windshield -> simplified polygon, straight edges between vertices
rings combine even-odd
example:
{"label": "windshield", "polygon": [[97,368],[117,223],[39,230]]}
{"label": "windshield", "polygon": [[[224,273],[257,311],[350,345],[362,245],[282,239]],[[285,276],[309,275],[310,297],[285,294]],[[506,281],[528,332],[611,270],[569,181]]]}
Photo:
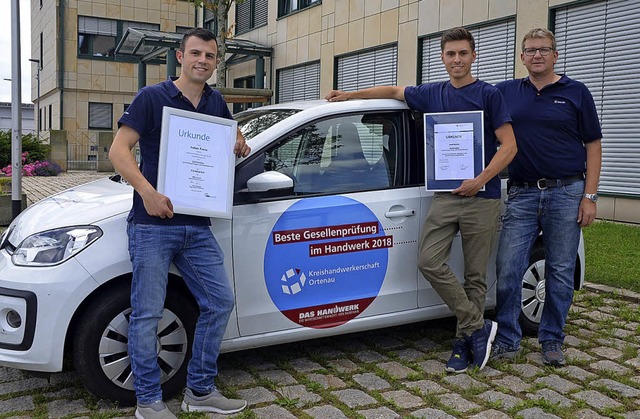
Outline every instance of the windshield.
{"label": "windshield", "polygon": [[273,109],[271,110],[253,110],[244,112],[234,115],[234,119],[238,122],[238,127],[247,141],[248,140],[270,127],[292,115],[300,111],[299,109]]}

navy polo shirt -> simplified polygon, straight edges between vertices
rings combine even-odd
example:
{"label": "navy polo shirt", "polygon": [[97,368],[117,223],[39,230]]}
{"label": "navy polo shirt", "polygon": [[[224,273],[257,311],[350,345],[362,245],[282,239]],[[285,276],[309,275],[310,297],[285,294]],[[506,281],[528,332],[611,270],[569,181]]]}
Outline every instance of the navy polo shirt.
{"label": "navy polo shirt", "polygon": [[[489,164],[497,151],[498,141],[494,131],[504,124],[512,122],[501,94],[495,87],[477,79],[472,83],[457,89],[448,81],[405,87],[405,100],[409,107],[422,113],[476,111],[480,110],[484,111],[484,141],[485,165]],[[495,176],[485,186],[485,191],[478,192],[477,197],[497,199],[501,197],[501,186],[499,177]]]}
{"label": "navy polo shirt", "polygon": [[528,78],[505,81],[495,85],[503,94],[513,121],[513,127],[519,151],[509,166],[510,178],[517,181],[532,182],[542,178],[559,179],[584,173],[586,168],[586,150],[583,144],[602,138],[601,128],[592,95],[584,84],[562,75],[559,81],[545,87],[539,91]]}
{"label": "navy polo shirt", "polygon": [[[204,90],[198,107],[194,108],[192,104],[173,83],[174,78],[152,86],[143,87],[137,94],[132,102],[118,121],[118,126],[126,125],[134,129],[140,135],[139,144],[142,159],[140,169],[143,175],[155,189],[157,187],[158,169],[163,106],[165,106],[231,119],[233,119],[221,94],[205,84]],[[151,216],[147,213],[140,195],[134,190],[133,205],[127,221],[143,224],[174,225],[210,225],[210,218],[175,213],[172,219]]]}

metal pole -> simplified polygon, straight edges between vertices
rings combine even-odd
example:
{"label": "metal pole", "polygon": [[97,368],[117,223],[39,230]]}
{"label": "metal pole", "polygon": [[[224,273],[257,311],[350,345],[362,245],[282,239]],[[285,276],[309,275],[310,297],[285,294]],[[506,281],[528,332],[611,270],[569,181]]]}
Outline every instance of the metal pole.
{"label": "metal pole", "polygon": [[20,21],[19,0],[12,0],[11,5],[11,20],[12,72],[12,219],[16,218],[22,210],[22,201],[21,197],[22,193],[21,176],[22,164],[21,160],[22,144],[22,128],[21,69],[20,32]]}
{"label": "metal pole", "polygon": [[29,61],[37,64],[37,72],[36,76],[37,82],[37,88],[36,111],[36,115],[37,123],[36,125],[37,139],[40,140],[40,125],[41,123],[39,110],[40,110],[39,106],[40,100],[40,60],[36,59],[29,59]]}

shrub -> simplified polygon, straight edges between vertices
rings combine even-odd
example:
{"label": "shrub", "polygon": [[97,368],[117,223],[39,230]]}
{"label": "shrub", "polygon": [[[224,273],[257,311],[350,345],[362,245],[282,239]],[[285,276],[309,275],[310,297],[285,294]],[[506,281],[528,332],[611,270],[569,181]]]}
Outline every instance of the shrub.
{"label": "shrub", "polygon": [[[28,158],[28,152],[22,152],[22,175],[27,176],[58,176],[62,171],[61,167],[57,163],[46,160],[44,161],[37,161],[25,164]],[[12,169],[11,165],[7,165],[0,170],[6,177],[12,177]]]}
{"label": "shrub", "polygon": [[[26,134],[22,136],[22,151],[27,153],[27,161],[23,160],[23,164],[27,164],[33,162],[46,160],[50,150],[50,146],[37,138],[34,134]],[[11,164],[11,152],[12,148],[11,139],[11,130],[0,131],[0,167],[4,167]]]}

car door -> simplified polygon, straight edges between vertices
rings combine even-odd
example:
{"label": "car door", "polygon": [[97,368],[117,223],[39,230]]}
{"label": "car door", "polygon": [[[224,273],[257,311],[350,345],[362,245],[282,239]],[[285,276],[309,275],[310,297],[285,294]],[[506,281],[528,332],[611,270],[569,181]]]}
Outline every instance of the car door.
{"label": "car door", "polygon": [[269,192],[257,196],[245,191],[238,193],[233,218],[233,259],[239,331],[242,336],[292,329],[339,327],[352,321],[374,320],[384,314],[417,308],[417,279],[416,256],[419,229],[420,197],[419,187],[407,187],[404,161],[406,120],[403,112],[364,113],[327,117],[297,128],[245,163],[236,175],[240,179],[263,173],[284,174],[293,180],[293,187],[285,191]]}

